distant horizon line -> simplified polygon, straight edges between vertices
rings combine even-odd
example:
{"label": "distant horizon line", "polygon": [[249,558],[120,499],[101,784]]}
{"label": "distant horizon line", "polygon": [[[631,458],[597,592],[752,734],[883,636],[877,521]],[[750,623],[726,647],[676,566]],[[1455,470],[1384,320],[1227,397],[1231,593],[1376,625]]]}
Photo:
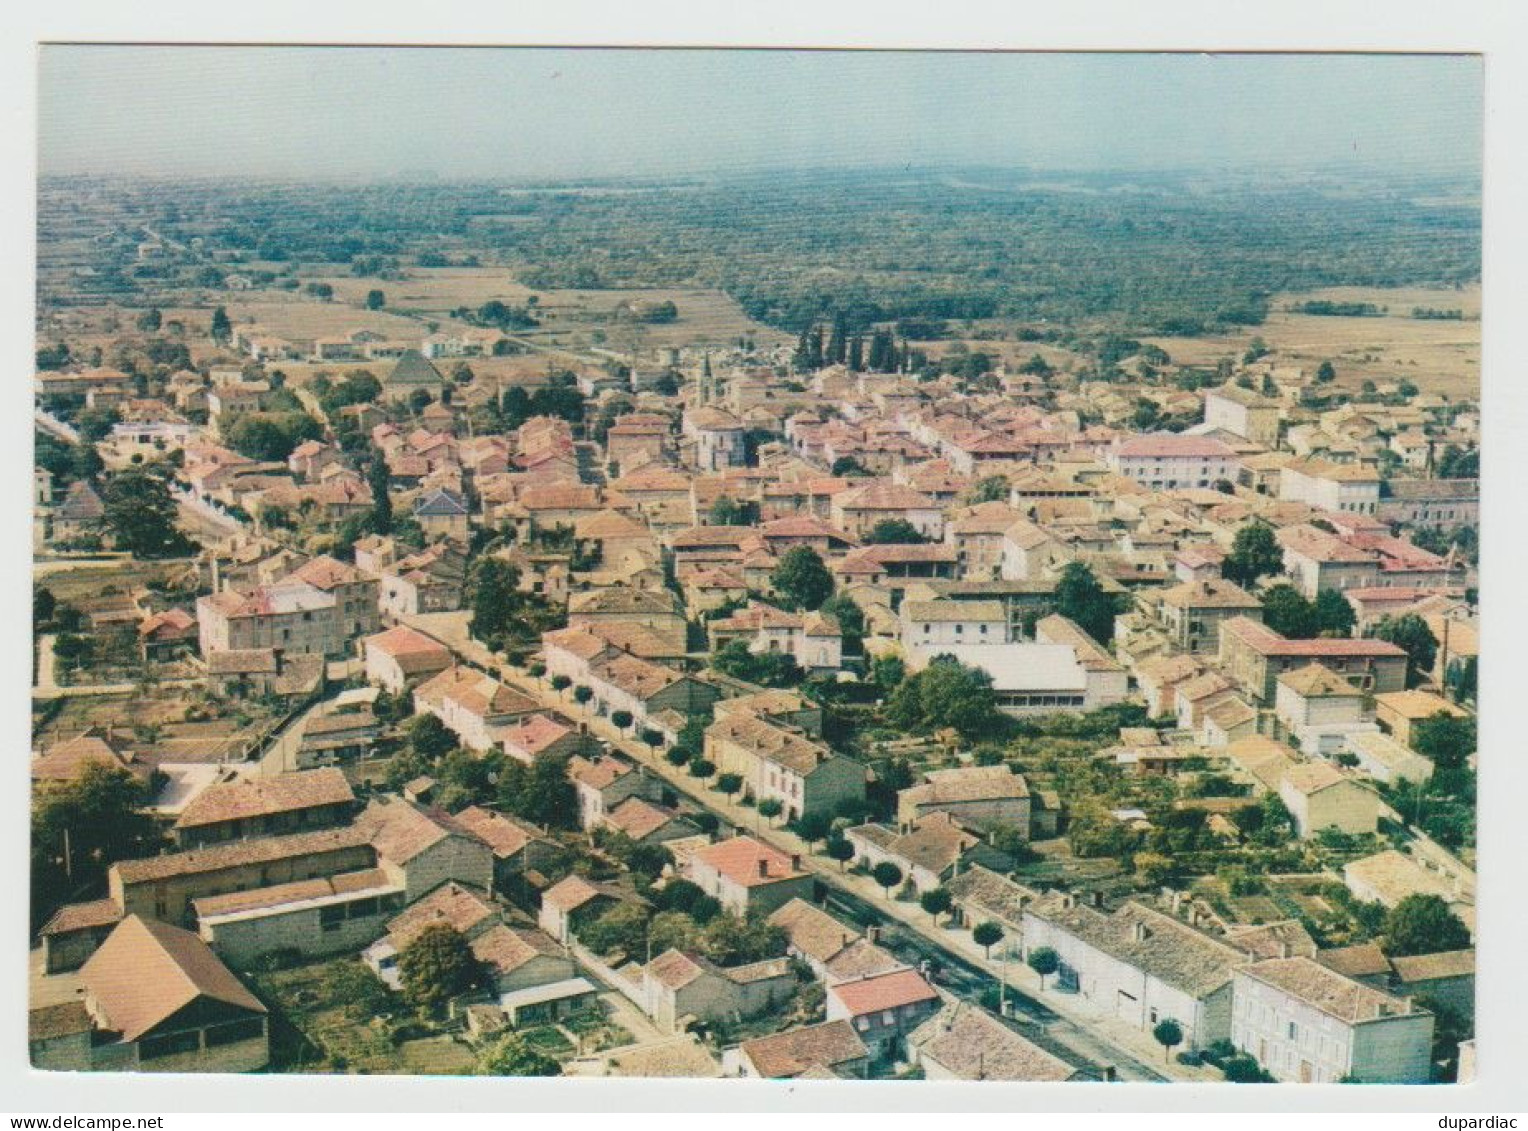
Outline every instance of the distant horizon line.
{"label": "distant horizon line", "polygon": [[608,173],[526,176],[509,173],[436,173],[420,169],[388,174],[365,173],[299,174],[275,172],[197,172],[100,170],[38,171],[37,182],[80,180],[130,182],[251,183],[271,185],[322,184],[331,185],[520,186],[552,190],[613,185],[635,185],[661,188],[748,181],[770,176],[821,178],[892,174],[908,177],[947,175],[958,172],[1083,179],[1179,178],[1194,175],[1257,176],[1288,183],[1311,177],[1342,176],[1392,183],[1461,182],[1483,185],[1483,164],[1462,162],[1457,167],[1436,169],[1396,168],[1387,162],[1357,163],[1330,161],[1298,167],[1270,158],[1267,163],[1187,163],[1171,165],[1103,166],[950,163],[944,164],[779,165],[746,169],[661,173]]}

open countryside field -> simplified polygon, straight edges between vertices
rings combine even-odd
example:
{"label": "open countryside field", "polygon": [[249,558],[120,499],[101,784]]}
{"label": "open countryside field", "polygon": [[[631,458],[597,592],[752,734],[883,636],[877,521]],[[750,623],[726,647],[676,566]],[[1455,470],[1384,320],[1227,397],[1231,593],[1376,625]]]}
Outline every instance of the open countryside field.
{"label": "open countryside field", "polygon": [[342,275],[310,279],[333,286],[337,304],[348,303],[360,307],[370,289],[383,289],[389,307],[447,324],[450,312],[461,307],[476,308],[494,299],[515,307],[526,306],[534,295],[535,314],[542,324],[527,336],[555,339],[572,346],[595,343],[594,330],[603,330],[615,345],[622,329],[612,325],[617,307],[626,302],[637,304],[673,301],[678,310],[678,320],[667,325],[640,325],[640,346],[648,350],[728,341],[747,334],[763,345],[786,341],[788,336],[750,319],[730,296],[712,289],[660,288],[607,290],[535,289],[518,282],[507,268],[410,268],[407,279],[382,281]]}
{"label": "open countryside field", "polygon": [[[1255,336],[1264,338],[1280,363],[1300,365],[1312,371],[1324,360],[1332,360],[1341,386],[1356,389],[1363,381],[1410,380],[1422,390],[1458,398],[1478,398],[1480,390],[1480,287],[1456,289],[1339,287],[1275,296],[1266,323],[1234,335],[1196,338],[1145,338],[1166,350],[1177,363],[1212,366],[1222,357],[1240,355]],[[1387,310],[1382,317],[1330,317],[1291,312],[1289,306],[1313,300],[1372,303]],[[1410,315],[1414,307],[1462,310],[1464,321],[1414,319]]]}

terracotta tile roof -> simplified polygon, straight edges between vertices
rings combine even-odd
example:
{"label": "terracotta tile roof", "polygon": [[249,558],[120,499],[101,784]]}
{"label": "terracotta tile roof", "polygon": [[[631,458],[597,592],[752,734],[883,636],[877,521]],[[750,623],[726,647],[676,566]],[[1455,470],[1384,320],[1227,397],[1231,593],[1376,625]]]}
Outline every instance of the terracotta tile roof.
{"label": "terracotta tile roof", "polygon": [[507,751],[522,754],[531,760],[560,740],[577,733],[572,727],[542,714],[536,714],[521,718],[497,731],[496,736]]}
{"label": "terracotta tile roof", "polygon": [[1292,919],[1257,925],[1234,925],[1227,928],[1226,937],[1233,945],[1248,952],[1254,958],[1280,957],[1285,954],[1318,957],[1315,941],[1303,925],[1297,920]]}
{"label": "terracotta tile roof", "polygon": [[859,938],[852,941],[840,951],[827,960],[825,967],[826,979],[831,982],[847,982],[888,973],[906,968],[906,964],[889,951],[865,938]]}
{"label": "terracotta tile roof", "polygon": [[1321,664],[1313,662],[1301,668],[1284,673],[1277,678],[1277,683],[1305,698],[1358,698],[1362,694],[1357,688],[1335,672]]}
{"label": "terracotta tile roof", "polygon": [[1114,450],[1121,457],[1139,458],[1232,458],[1235,454],[1233,449],[1221,441],[1208,437],[1170,433],[1152,433],[1133,436],[1118,444]]}
{"label": "terracotta tile roof", "polygon": [[1221,624],[1222,636],[1229,634],[1262,655],[1284,657],[1403,657],[1407,654],[1397,646],[1381,640],[1372,639],[1324,638],[1301,640],[1288,640],[1261,623],[1245,617],[1232,617]]}
{"label": "terracotta tile roof", "polygon": [[373,800],[356,820],[355,827],[365,833],[369,841],[383,859],[395,864],[404,864],[449,836],[460,836],[476,843],[483,843],[479,839],[439,810],[424,810],[406,799],[393,798],[388,800]]}
{"label": "terracotta tile roof", "polygon": [[1369,942],[1342,947],[1316,951],[1311,957],[1340,974],[1353,978],[1388,976],[1392,971],[1391,962],[1376,943]]}
{"label": "terracotta tile roof", "polygon": [[1039,893],[978,864],[972,864],[950,879],[945,886],[955,901],[971,904],[1010,924],[1020,924],[1023,908],[1037,898]]}
{"label": "terracotta tile roof", "polygon": [[851,1015],[857,1017],[922,1002],[938,1001],[939,995],[920,974],[910,969],[902,969],[828,987],[827,993],[836,998]]}
{"label": "terracotta tile roof", "polygon": [[539,707],[537,701],[509,687],[486,673],[464,666],[452,666],[417,687],[414,695],[419,702],[438,707],[450,700],[467,713],[480,718],[501,718],[530,713]]}
{"label": "terracotta tile roof", "polygon": [[571,874],[542,893],[543,905],[549,904],[565,913],[572,912],[594,900],[602,898],[625,902],[646,902],[633,893],[612,884],[596,882],[575,874]]}
{"label": "terracotta tile roof", "polygon": [[395,660],[406,676],[442,670],[452,665],[452,653],[445,645],[423,633],[406,625],[400,624],[385,631],[366,638],[364,643],[367,650],[373,649]]}
{"label": "terracotta tile roof", "polygon": [[1395,957],[1391,960],[1393,967],[1401,982],[1412,983],[1447,978],[1473,977],[1476,970],[1476,957],[1474,948],[1420,955]]}
{"label": "terracotta tile roof", "polygon": [[929,771],[924,774],[924,783],[902,790],[898,797],[919,805],[1025,798],[1029,797],[1029,789],[1025,778],[1005,764],[991,767],[967,767]]}
{"label": "terracotta tile roof", "polygon": [[1042,898],[1026,912],[1051,922],[1099,951],[1138,969],[1197,999],[1222,987],[1230,980],[1233,969],[1247,959],[1244,951],[1141,904],[1132,901],[1110,914],[1054,894]]}
{"label": "terracotta tile roof", "polygon": [[647,700],[663,690],[689,677],[677,671],[628,654],[616,654],[604,659],[597,660],[590,665],[590,675],[643,701]]}
{"label": "terracotta tile roof", "polygon": [[1269,985],[1349,1025],[1413,1012],[1407,1001],[1342,975],[1311,958],[1292,957],[1265,960],[1243,967],[1238,973]]}
{"label": "terracotta tile roof", "polygon": [[44,1041],[90,1032],[93,1026],[89,1011],[83,1001],[75,1000],[30,1009],[28,1013],[28,1041]]}
{"label": "terracotta tile roof", "polygon": [[574,782],[596,790],[603,790],[621,778],[637,770],[636,764],[614,756],[602,756],[591,758],[575,755],[569,761],[568,774]]}
{"label": "terracotta tile roof", "polygon": [[500,917],[499,909],[482,895],[454,881],[448,881],[417,901],[387,923],[388,938],[398,950],[404,949],[425,927],[445,923],[467,937],[486,923],[497,922]]}
{"label": "terracotta tile roof", "polygon": [[191,829],[217,823],[353,802],[356,797],[343,772],[337,768],[330,767],[284,774],[271,778],[253,778],[213,784],[201,792],[186,806],[174,827],[178,829]]}
{"label": "terracotta tile roof", "polygon": [[768,922],[785,930],[791,948],[809,960],[825,962],[840,952],[859,936],[858,932],[807,901],[795,897],[768,916]]}
{"label": "terracotta tile roof", "polygon": [[122,882],[129,885],[149,882],[355,847],[369,843],[367,830],[352,826],[282,836],[264,837],[187,851],[118,862],[111,866]]}
{"label": "terracotta tile roof", "polygon": [[606,588],[572,595],[569,601],[569,613],[574,616],[622,613],[660,614],[669,613],[680,616],[678,600],[672,593],[632,588],[628,586],[610,586]]}
{"label": "terracotta tile roof", "polygon": [[65,905],[54,912],[39,933],[46,936],[56,935],[114,924],[122,918],[122,909],[111,897],[92,901]]}
{"label": "terracotta tile roof", "polygon": [[698,955],[686,954],[676,949],[670,949],[649,962],[645,969],[646,975],[667,989],[676,990],[688,985],[715,968]]}
{"label": "terracotta tile roof", "polygon": [[469,945],[473,955],[499,975],[512,973],[539,957],[563,958],[564,951],[549,937],[537,929],[516,928],[501,924],[492,927],[472,940]]}
{"label": "terracotta tile roof", "polygon": [[132,915],[123,921],[84,965],[79,974],[90,998],[104,1014],[105,1024],[128,1042],[136,1041],[201,997],[261,1015],[267,1010],[194,933]]}
{"label": "terracotta tile roof", "polygon": [[902,484],[888,483],[876,483],[839,493],[834,500],[834,507],[845,511],[866,510],[906,511],[911,510],[938,510],[938,504],[929,496]]}
{"label": "terracotta tile roof", "polygon": [[640,840],[661,830],[672,821],[681,819],[678,813],[637,797],[631,797],[624,800],[605,817],[605,824],[610,828],[623,833],[635,840]]}
{"label": "terracotta tile roof", "polygon": [[323,555],[312,559],[291,573],[290,576],[306,582],[323,591],[329,591],[338,586],[361,583],[369,580],[354,567],[327,555]]}
{"label": "terracotta tile roof", "polygon": [[707,728],[707,734],[715,740],[735,743],[765,762],[776,764],[801,775],[810,774],[819,766],[838,757],[824,743],[750,713],[728,713]]}
{"label": "terracotta tile roof", "polygon": [[1156,596],[1160,602],[1171,607],[1184,609],[1197,608],[1211,608],[1216,609],[1239,608],[1248,609],[1261,608],[1261,602],[1255,597],[1230,581],[1216,578],[1184,583],[1162,591]]}
{"label": "terracotta tile roof", "polygon": [[34,781],[75,781],[88,765],[95,764],[122,769],[139,776],[147,776],[149,766],[137,763],[131,754],[120,747],[113,739],[90,731],[73,738],[54,744],[31,762],[30,775]]}
{"label": "terracotta tile roof", "polygon": [[454,815],[456,823],[471,832],[490,846],[497,858],[504,859],[515,855],[541,836],[533,829],[527,828],[515,819],[496,811],[479,806],[472,806]]}
{"label": "terracotta tile roof", "polygon": [[1043,1082],[1060,1082],[1072,1079],[1078,1072],[1074,1067],[1025,1038],[996,1016],[970,1002],[950,1002],[907,1037],[910,1048],[917,1049],[919,1056],[939,1065],[959,1079]]}
{"label": "terracotta tile roof", "polygon": [[328,877],[319,877],[196,899],[191,902],[199,920],[204,921],[209,917],[232,914],[365,891],[402,890],[382,869],[364,869]]}
{"label": "terracotta tile roof", "polygon": [[848,1021],[838,1020],[799,1028],[744,1042],[739,1047],[761,1077],[772,1079],[787,1079],[801,1076],[813,1069],[834,1067],[869,1058],[868,1050]]}
{"label": "terracotta tile roof", "polygon": [[807,874],[794,866],[790,856],[749,836],[738,836],[709,846],[696,852],[692,858],[692,863],[698,862],[706,865],[740,886],[751,887],[797,878]]}

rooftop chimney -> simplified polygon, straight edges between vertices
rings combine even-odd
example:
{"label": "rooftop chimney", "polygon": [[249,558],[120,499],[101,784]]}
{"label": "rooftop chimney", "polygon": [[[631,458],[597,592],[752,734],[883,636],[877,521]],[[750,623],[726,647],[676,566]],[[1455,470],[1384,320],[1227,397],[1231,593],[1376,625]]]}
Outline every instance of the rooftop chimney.
{"label": "rooftop chimney", "polygon": [[1144,942],[1148,936],[1148,931],[1144,922],[1138,921],[1131,924],[1131,936],[1134,942]]}
{"label": "rooftop chimney", "polygon": [[768,874],[768,863],[767,859],[761,857],[757,862],[758,868],[758,875],[762,878],[767,878]]}
{"label": "rooftop chimney", "polygon": [[802,859],[799,854],[792,854],[791,860],[792,871],[800,871]]}
{"label": "rooftop chimney", "polygon": [[1279,957],[1286,959],[1292,957],[1292,948],[1291,943],[1287,940],[1280,940],[1278,948],[1279,952]]}

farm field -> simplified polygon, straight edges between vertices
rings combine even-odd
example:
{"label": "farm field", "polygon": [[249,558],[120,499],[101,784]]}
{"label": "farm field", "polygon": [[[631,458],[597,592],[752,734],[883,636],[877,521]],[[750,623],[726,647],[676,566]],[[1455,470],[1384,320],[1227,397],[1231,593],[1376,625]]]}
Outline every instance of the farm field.
{"label": "farm field", "polygon": [[[1457,397],[1478,397],[1480,388],[1480,287],[1457,289],[1341,287],[1276,295],[1266,323],[1234,335],[1194,338],[1157,337],[1146,339],[1166,350],[1176,363],[1213,366],[1219,358],[1242,354],[1254,337],[1261,337],[1274,352],[1278,365],[1297,365],[1313,370],[1324,360],[1331,360],[1337,372],[1337,384],[1354,390],[1365,380],[1411,380],[1423,391]],[[1372,303],[1389,309],[1381,317],[1332,317],[1291,312],[1288,306],[1313,300]],[[1413,307],[1463,310],[1464,321],[1424,320],[1409,317]]]}
{"label": "farm field", "polygon": [[324,276],[306,280],[332,285],[337,305],[352,304],[358,309],[371,289],[383,289],[389,307],[448,325],[450,311],[463,307],[475,308],[494,299],[515,307],[526,306],[534,296],[535,315],[543,323],[526,336],[558,340],[561,344],[586,345],[595,342],[593,330],[605,329],[614,345],[619,335],[636,327],[612,325],[616,308],[624,302],[643,303],[674,302],[679,312],[675,323],[639,326],[639,337],[643,349],[661,349],[731,340],[749,334],[762,345],[789,340],[787,335],[751,320],[731,297],[710,289],[663,288],[605,290],[537,289],[522,285],[506,268],[410,268],[406,279],[381,281],[344,275]]}

